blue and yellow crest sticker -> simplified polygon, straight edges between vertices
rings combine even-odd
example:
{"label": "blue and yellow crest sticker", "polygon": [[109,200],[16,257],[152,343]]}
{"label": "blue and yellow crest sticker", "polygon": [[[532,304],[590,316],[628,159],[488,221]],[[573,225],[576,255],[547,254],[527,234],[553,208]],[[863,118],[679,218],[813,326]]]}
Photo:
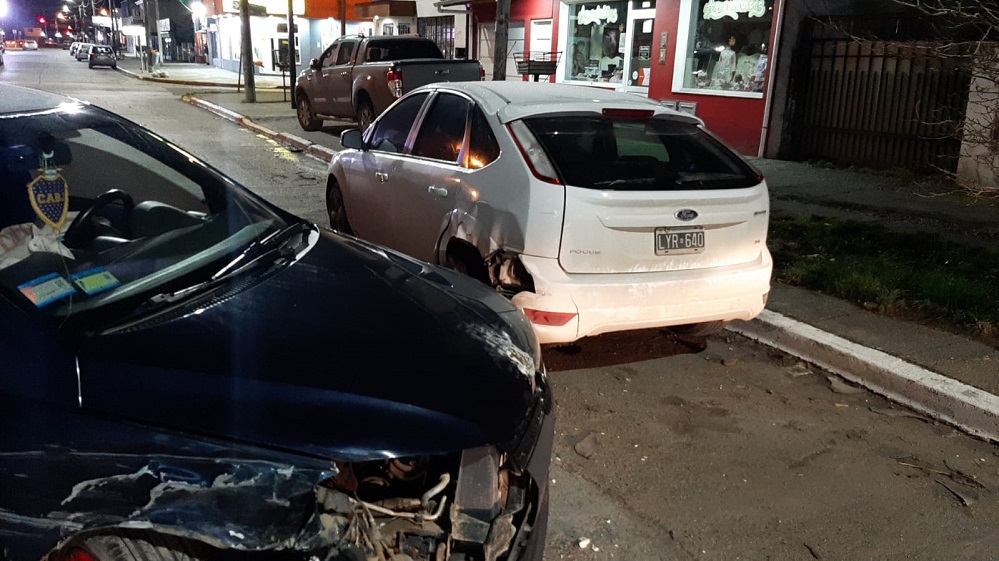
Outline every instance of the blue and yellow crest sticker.
{"label": "blue and yellow crest sticker", "polygon": [[36,214],[44,223],[57,231],[61,229],[67,217],[68,211],[68,185],[56,169],[45,167],[37,177],[27,185],[29,199]]}

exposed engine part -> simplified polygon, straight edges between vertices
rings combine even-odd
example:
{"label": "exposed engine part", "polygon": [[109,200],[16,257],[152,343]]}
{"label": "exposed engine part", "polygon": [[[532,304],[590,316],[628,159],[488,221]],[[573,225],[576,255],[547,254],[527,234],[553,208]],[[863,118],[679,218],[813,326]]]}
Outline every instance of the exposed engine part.
{"label": "exposed engine part", "polygon": [[524,291],[534,292],[534,284],[533,279],[519,259],[519,255],[502,251],[496,251],[487,256],[485,260],[491,285],[499,292],[508,297]]}
{"label": "exposed engine part", "polygon": [[517,558],[518,545],[530,530],[530,524],[526,517],[532,510],[526,506],[530,485],[530,478],[505,466],[507,458],[491,446],[463,451],[461,455],[426,458],[338,464],[338,475],[324,482],[317,490],[321,522],[335,546],[325,561],[339,561],[362,552],[367,561],[442,561],[454,559],[473,559],[485,561]]}

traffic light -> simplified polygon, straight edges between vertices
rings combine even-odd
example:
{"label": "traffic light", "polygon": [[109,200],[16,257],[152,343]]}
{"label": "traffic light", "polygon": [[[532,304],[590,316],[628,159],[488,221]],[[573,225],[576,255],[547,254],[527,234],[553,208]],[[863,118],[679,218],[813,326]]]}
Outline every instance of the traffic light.
{"label": "traffic light", "polygon": [[37,17],[38,23],[39,23],[44,25],[46,22],[45,18],[42,16]]}

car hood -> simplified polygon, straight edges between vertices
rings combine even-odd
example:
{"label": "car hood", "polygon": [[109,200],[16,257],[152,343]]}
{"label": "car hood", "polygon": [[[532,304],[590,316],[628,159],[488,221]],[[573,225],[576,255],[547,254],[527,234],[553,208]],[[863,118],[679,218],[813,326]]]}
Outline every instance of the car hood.
{"label": "car hood", "polygon": [[443,452],[512,441],[535,409],[535,386],[540,362],[531,326],[511,304],[481,284],[354,239],[323,232],[314,246],[294,263],[263,277],[234,279],[224,290],[194,298],[137,321],[116,325],[85,337],[78,351],[79,401],[83,408],[148,423],[334,459],[358,460]]}

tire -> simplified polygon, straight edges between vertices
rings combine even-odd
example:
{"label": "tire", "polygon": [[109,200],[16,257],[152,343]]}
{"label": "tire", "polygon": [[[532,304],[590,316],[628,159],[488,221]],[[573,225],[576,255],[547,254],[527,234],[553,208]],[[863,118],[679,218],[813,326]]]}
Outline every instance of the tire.
{"label": "tire", "polygon": [[74,543],[68,550],[81,549],[100,561],[201,561],[211,559],[215,550],[205,545],[174,537],[145,532],[132,534],[92,536]]}
{"label": "tire", "polygon": [[453,270],[458,273],[475,279],[487,285],[490,285],[489,274],[484,261],[475,248],[462,242],[453,242],[448,248],[446,252],[446,259],[444,266]]}
{"label": "tire", "polygon": [[91,69],[95,68],[94,67],[94,65],[92,64],[88,64],[88,67]]}
{"label": "tire", "polygon": [[300,93],[296,96],[297,100],[297,115],[300,126],[307,131],[317,131],[321,129],[323,124],[323,120],[316,117],[313,113],[311,108],[311,104],[308,98],[305,94]]}
{"label": "tire", "polygon": [[687,341],[696,340],[702,340],[717,334],[724,328],[727,322],[719,320],[709,322],[681,325],[668,328],[678,339]]}
{"label": "tire", "polygon": [[330,179],[330,185],[327,191],[327,211],[330,222],[330,228],[343,234],[354,235],[348,220],[346,211],[344,207],[342,193],[337,183],[332,179]]}
{"label": "tire", "polygon": [[361,131],[364,132],[375,118],[376,117],[373,106],[370,101],[366,99],[362,99],[358,104],[356,115],[356,120]]}

